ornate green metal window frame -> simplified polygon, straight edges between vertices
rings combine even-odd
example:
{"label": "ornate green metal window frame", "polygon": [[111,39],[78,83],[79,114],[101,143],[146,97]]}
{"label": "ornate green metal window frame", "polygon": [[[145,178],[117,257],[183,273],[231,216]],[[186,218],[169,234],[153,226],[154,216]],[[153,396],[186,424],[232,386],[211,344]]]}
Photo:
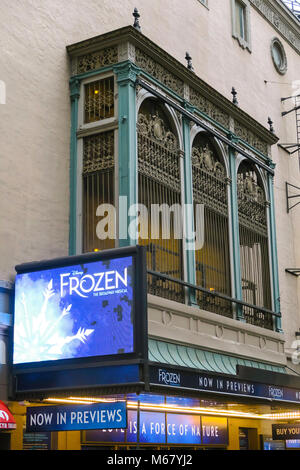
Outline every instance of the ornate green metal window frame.
{"label": "ornate green metal window frame", "polygon": [[[131,220],[125,212],[129,205],[138,202],[137,155],[136,122],[137,124],[136,90],[142,88],[169,106],[182,117],[182,136],[184,144],[184,182],[185,202],[189,203],[193,202],[191,172],[191,146],[190,123],[199,126],[228,148],[230,165],[230,197],[229,204],[231,208],[230,221],[233,249],[232,267],[234,282],[233,297],[222,297],[236,304],[236,318],[243,321],[243,302],[240,281],[241,275],[240,271],[238,225],[237,213],[233,212],[233,206],[237,207],[237,176],[234,170],[237,154],[243,155],[267,173],[267,184],[270,191],[270,206],[269,215],[273,294],[274,298],[272,310],[264,309],[267,314],[274,315],[277,331],[281,331],[275,228],[275,220],[273,198],[273,185],[274,167],[264,147],[257,145],[255,149],[250,142],[256,138],[249,131],[245,137],[243,126],[236,126],[236,134],[229,130],[230,119],[221,108],[213,107],[207,99],[197,105],[202,98],[190,86],[190,93],[184,101],[185,85],[182,79],[171,73],[167,73],[163,68],[156,67],[153,61],[135,47],[135,51],[127,44],[125,53],[132,56],[132,60],[125,60],[119,63],[120,57],[115,52],[118,48],[106,48],[111,65],[107,65],[101,55],[97,52],[79,56],[74,63],[77,68],[70,81],[71,97],[71,145],[70,188],[71,192],[70,213],[70,255],[76,252],[76,215],[78,204],[78,178],[76,173],[78,166],[78,107],[81,81],[88,78],[98,79],[104,73],[113,73],[116,78],[118,97],[118,112],[116,125],[118,173],[116,181],[119,195],[127,196],[128,206],[119,211],[118,222],[118,231],[127,228]],[[196,297],[192,286],[203,291],[201,287],[196,287],[195,260],[194,254],[190,250],[186,255],[186,274],[184,283],[189,293],[189,303],[196,304]],[[186,225],[193,229],[193,220],[185,214]],[[130,237],[119,243],[127,245],[137,243]]]}

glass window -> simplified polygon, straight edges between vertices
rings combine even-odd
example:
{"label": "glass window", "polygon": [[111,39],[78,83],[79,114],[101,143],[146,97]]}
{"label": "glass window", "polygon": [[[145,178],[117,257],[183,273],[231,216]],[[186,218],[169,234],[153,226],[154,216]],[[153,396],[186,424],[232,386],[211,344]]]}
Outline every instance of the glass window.
{"label": "glass window", "polygon": [[84,94],[84,123],[90,123],[105,119],[110,118],[114,116],[114,78],[112,77],[99,80],[89,83],[85,85]]}
{"label": "glass window", "polygon": [[[100,77],[91,81],[83,83],[82,98],[82,122],[78,131],[80,140],[80,147],[82,154],[82,184],[80,193],[82,212],[78,216],[78,224],[80,224],[79,234],[81,241],[80,249],[84,252],[98,251],[115,247],[115,228],[116,221],[115,198],[115,130],[116,126],[114,84],[114,76],[107,76],[102,78]],[[106,210],[109,204],[111,210]],[[102,131],[101,125],[105,126]]]}
{"label": "glass window", "polygon": [[[202,224],[204,228],[203,245],[196,248],[195,256],[196,262],[196,280],[198,285],[212,291],[219,292],[231,296],[230,257],[229,250],[228,209],[227,187],[228,183],[225,167],[211,139],[205,134],[198,133],[193,143],[192,154],[193,198],[196,212],[196,204],[203,205],[204,211],[202,220],[197,219],[195,211],[195,226]],[[201,308],[230,317],[232,316],[232,310],[230,302],[225,301],[216,297],[197,292],[197,302]]]}
{"label": "glass window", "polygon": [[251,46],[250,23],[250,5],[249,0],[231,0],[232,16],[232,36],[237,39],[239,44],[242,48],[246,48],[251,52]]}
{"label": "glass window", "polygon": [[[114,131],[108,131],[86,137],[83,140],[83,252],[88,252],[106,249],[113,248],[115,244],[114,235],[114,227],[115,221],[110,218],[114,214],[101,211],[102,204],[110,204],[114,207]],[[103,222],[107,221],[107,225]]]}
{"label": "glass window", "polygon": [[287,69],[287,59],[285,51],[283,46],[281,42],[278,38],[273,38],[271,42],[271,54],[274,66],[279,74],[283,75],[286,73]]}
{"label": "glass window", "polygon": [[246,9],[245,5],[240,2],[241,1],[236,0],[235,5],[235,13],[236,27],[236,31],[240,38],[246,39]]}
{"label": "glass window", "polygon": [[[253,305],[263,307],[272,310],[270,278],[267,212],[267,202],[260,176],[257,171],[251,163],[245,161],[239,166],[238,175],[238,203],[239,225],[241,268],[243,300]],[[272,317],[248,307],[243,307],[244,315],[247,322],[266,328],[272,329]]]}
{"label": "glass window", "polygon": [[[148,269],[165,274],[174,278],[182,279],[183,273],[182,250],[182,243],[181,188],[180,161],[179,142],[172,127],[172,123],[163,105],[152,99],[148,99],[143,102],[139,111],[138,122],[138,180],[139,202],[147,209],[147,213],[140,218],[142,225],[140,232],[143,236],[138,243],[147,246],[147,261]],[[181,286],[170,281],[164,281],[149,275],[149,292],[155,295],[183,302],[184,300],[183,290]]]}

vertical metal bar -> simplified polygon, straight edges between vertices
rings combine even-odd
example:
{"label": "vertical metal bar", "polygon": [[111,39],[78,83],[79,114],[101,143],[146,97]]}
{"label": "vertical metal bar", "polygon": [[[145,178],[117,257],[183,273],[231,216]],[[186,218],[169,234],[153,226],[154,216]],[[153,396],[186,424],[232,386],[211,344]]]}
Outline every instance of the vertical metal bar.
{"label": "vertical metal bar", "polygon": [[[238,216],[237,181],[236,158],[234,150],[230,147],[228,147],[229,152],[230,174],[231,181],[230,190],[230,202],[232,211],[231,216],[232,241],[233,243],[233,271],[235,286],[235,297],[239,300],[243,299],[242,287],[241,272],[240,247],[240,242],[239,223]],[[241,321],[244,321],[244,317],[243,310],[240,306],[236,306],[236,318]]]}
{"label": "vertical metal bar", "polygon": [[[280,313],[280,295],[279,286],[278,263],[276,235],[275,212],[273,184],[274,183],[272,175],[268,175],[268,184],[270,204],[269,214],[270,232],[271,252],[272,274],[272,278],[274,298],[274,310],[276,313]],[[281,317],[276,317],[276,331],[282,332]]]}

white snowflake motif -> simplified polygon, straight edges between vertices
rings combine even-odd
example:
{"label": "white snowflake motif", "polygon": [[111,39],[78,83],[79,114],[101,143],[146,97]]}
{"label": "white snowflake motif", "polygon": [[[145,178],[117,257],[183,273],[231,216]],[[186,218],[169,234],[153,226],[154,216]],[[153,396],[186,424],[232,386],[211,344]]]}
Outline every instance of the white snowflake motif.
{"label": "white snowflake motif", "polygon": [[51,279],[43,293],[43,303],[39,312],[35,315],[28,311],[28,308],[25,294],[22,291],[20,302],[23,309],[23,321],[20,323],[20,316],[15,324],[14,345],[14,363],[36,362],[66,358],[64,348],[69,344],[77,340],[82,343],[86,342],[88,337],[94,332],[94,329],[85,329],[80,327],[75,335],[63,335],[65,328],[61,328],[62,320],[70,314],[72,305],[70,304],[62,310],[57,318],[53,320],[53,314],[48,316],[49,299],[54,296],[53,283]]}

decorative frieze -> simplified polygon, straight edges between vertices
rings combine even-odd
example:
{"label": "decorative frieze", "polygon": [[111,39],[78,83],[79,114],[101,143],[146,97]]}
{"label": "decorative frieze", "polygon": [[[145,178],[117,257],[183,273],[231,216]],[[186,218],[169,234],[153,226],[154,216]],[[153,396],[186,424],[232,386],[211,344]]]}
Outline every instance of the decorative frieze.
{"label": "decorative frieze", "polygon": [[[223,127],[225,132],[229,130],[252,147],[267,156],[269,152],[269,145],[276,142],[276,136],[272,139],[267,131],[254,120],[236,107],[233,108],[231,103],[210,87],[161,49],[139,33],[138,38],[138,46],[136,40],[137,31],[133,28],[129,27],[122,29],[118,37],[116,31],[111,33],[113,43],[108,43],[108,34],[104,37],[106,47],[101,46],[101,37],[76,45],[68,47],[72,62],[72,72],[74,77],[96,71],[106,66],[113,65],[113,71],[117,76],[119,86],[123,78],[132,82],[132,86],[136,86],[136,78],[141,71],[150,76],[142,78],[151,81],[151,86],[158,89],[163,85],[177,95],[180,102],[191,106],[191,112],[199,111],[210,118],[205,124],[214,128],[216,123]],[[268,1],[250,0],[256,6],[267,5]],[[132,73],[128,73],[128,66]],[[95,105],[91,101],[90,106]],[[95,45],[99,44],[98,50]],[[151,78],[155,80],[154,84]],[[148,51],[152,50],[153,54]]]}
{"label": "decorative frieze", "polygon": [[300,39],[299,34],[297,35],[295,31],[293,31],[288,23],[280,13],[276,11],[276,3],[272,2],[272,8],[271,3],[267,0],[250,0],[251,4],[257,8],[262,15],[264,17],[273,25],[275,29],[279,31],[284,38],[289,42],[291,46],[295,48],[300,53]]}
{"label": "decorative frieze", "polygon": [[73,74],[75,68],[76,74],[85,73],[94,70],[96,70],[109,65],[118,63],[118,47],[109,47],[103,49],[99,51],[88,54],[83,55],[77,58],[75,62],[75,67],[73,64]]}
{"label": "decorative frieze", "polygon": [[190,88],[190,102],[193,106],[197,107],[200,111],[206,114],[225,127],[229,129],[229,115],[223,111],[217,106],[206,98],[193,88]]}
{"label": "decorative frieze", "polygon": [[234,126],[234,133],[241,139],[245,141],[250,145],[260,151],[263,155],[268,155],[268,144],[262,140],[252,132],[244,126],[237,121],[235,121]]}
{"label": "decorative frieze", "polygon": [[154,60],[148,55],[136,47],[136,65],[147,72],[153,77],[169,88],[171,89],[181,96],[185,95],[184,94],[184,82],[166,69],[166,68],[161,65]]}

